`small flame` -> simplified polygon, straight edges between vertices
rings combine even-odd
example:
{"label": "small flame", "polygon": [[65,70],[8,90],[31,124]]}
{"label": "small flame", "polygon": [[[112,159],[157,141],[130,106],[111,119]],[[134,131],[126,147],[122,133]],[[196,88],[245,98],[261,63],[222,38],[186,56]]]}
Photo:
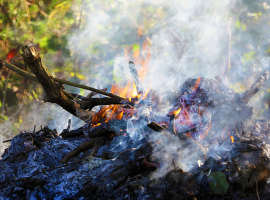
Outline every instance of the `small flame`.
{"label": "small flame", "polygon": [[137,89],[135,84],[133,81],[133,92],[131,96],[133,98],[137,97],[138,95]]}
{"label": "small flame", "polygon": [[181,111],[181,106],[178,110],[174,111],[173,110],[173,114],[175,115],[176,118],[178,116]]}
{"label": "small flame", "polygon": [[92,124],[95,125],[98,123],[101,118],[105,115],[106,111],[108,108],[109,107],[104,107],[94,116],[93,116],[92,120]]}
{"label": "small flame", "polygon": [[194,87],[193,91],[196,91],[201,81],[201,77],[199,77],[196,82]]}
{"label": "small flame", "polygon": [[231,134],[230,138],[232,143],[234,143],[234,138]]}
{"label": "small flame", "polygon": [[117,119],[121,120],[123,116],[123,111],[122,111],[114,118]]}
{"label": "small flame", "polygon": [[[143,42],[143,46],[142,49],[138,49],[133,52],[133,56],[135,59],[135,65],[141,65],[142,69],[138,71],[138,75],[141,82],[143,83],[145,77],[147,72],[147,68],[151,58],[151,54],[150,49],[151,42],[149,38]],[[118,105],[112,105],[110,106],[104,106],[92,119],[92,126],[97,126],[98,123],[100,123],[101,118],[106,118],[105,122],[108,122],[109,120],[116,119],[122,119],[124,115],[125,117],[126,118],[131,117],[133,115],[133,111],[125,112],[125,110],[123,110],[119,113],[118,109],[122,106]],[[138,99],[142,98],[144,100],[147,96],[149,89],[148,87],[147,93],[140,94],[139,95],[135,84],[133,82],[133,89],[131,86],[131,81],[133,80],[130,80],[125,87],[120,87],[116,84],[111,87],[111,93],[112,93],[129,100],[130,101],[134,98]],[[129,47],[125,49],[125,57],[127,57],[130,52],[132,48]]]}

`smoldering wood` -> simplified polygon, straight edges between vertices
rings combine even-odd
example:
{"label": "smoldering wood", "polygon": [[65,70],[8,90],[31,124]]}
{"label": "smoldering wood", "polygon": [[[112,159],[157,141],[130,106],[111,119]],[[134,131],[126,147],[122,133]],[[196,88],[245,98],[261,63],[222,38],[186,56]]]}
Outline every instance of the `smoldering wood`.
{"label": "smoldering wood", "polygon": [[87,109],[92,110],[95,106],[104,105],[110,105],[115,104],[115,105],[119,104],[123,104],[123,101],[121,99],[115,98],[108,98],[104,97],[106,98],[92,98],[86,99],[88,98],[83,98],[84,101],[80,103],[80,107],[83,109]]}
{"label": "smoldering wood", "polygon": [[170,116],[169,123],[169,130],[175,134],[176,135],[177,134],[175,128],[175,114],[173,114]]}
{"label": "smoldering wood", "polygon": [[129,61],[129,67],[132,77],[133,80],[136,86],[138,94],[140,94],[144,93],[143,85],[142,84],[139,78],[137,71],[135,67],[135,64],[131,61]]}
{"label": "smoldering wood", "polygon": [[79,128],[75,130],[70,130],[70,131],[66,129],[65,129],[61,132],[60,136],[64,139],[72,137],[77,137],[82,136],[84,135],[83,131],[83,127]]}
{"label": "smoldering wood", "polygon": [[266,71],[253,83],[253,85],[241,95],[240,96],[236,96],[236,101],[238,102],[242,102],[244,105],[248,103],[252,97],[254,95],[258,92],[263,83],[267,81],[269,77],[269,73],[270,72]]}
{"label": "smoldering wood", "polygon": [[88,149],[89,149],[94,146],[102,144],[108,140],[108,137],[107,137],[101,136],[103,137],[99,137],[93,138],[84,142],[79,146],[73,150],[68,153],[60,162],[64,164],[66,163],[72,158],[76,156],[82,152]]}
{"label": "smoldering wood", "polygon": [[[133,140],[121,133],[126,132],[117,127],[100,130],[96,127],[87,129],[87,131],[93,130],[97,131],[93,136],[99,136],[98,131],[111,131],[101,143],[97,140],[104,136],[91,138],[92,142],[89,146],[92,150],[90,156],[94,156],[82,162],[86,155],[88,147],[85,147],[84,156],[78,154],[74,156],[70,152],[72,160],[79,160],[77,165],[70,160],[68,164],[60,165],[60,158],[64,157],[63,152],[69,152],[71,147],[77,149],[82,148],[80,144],[85,143],[85,137],[68,140],[64,140],[58,137],[54,137],[52,133],[46,129],[41,130],[49,136],[38,138],[43,134],[35,133],[31,139],[28,134],[15,136],[12,144],[5,153],[0,163],[0,186],[0,194],[18,195],[16,199],[22,199],[26,197],[25,191],[30,191],[29,196],[35,187],[31,188],[27,176],[35,176],[47,187],[42,187],[50,196],[50,200],[60,196],[59,190],[51,187],[51,183],[58,185],[66,185],[67,191],[71,190],[70,194],[63,197],[69,199],[89,198],[90,195],[93,199],[111,199],[125,197],[136,199],[144,198],[203,199],[212,199],[222,197],[209,187],[209,181],[218,181],[211,173],[217,173],[225,176],[221,180],[228,183],[229,187],[222,198],[233,198],[237,195],[241,197],[247,196],[251,199],[256,199],[260,195],[260,199],[269,199],[269,190],[267,180],[270,174],[269,165],[269,151],[270,147],[268,138],[270,122],[267,118],[263,121],[257,120],[252,121],[252,114],[249,107],[241,104],[241,110],[234,97],[235,93],[216,80],[204,79],[202,87],[198,89],[195,98],[192,92],[185,94],[187,109],[192,105],[199,106],[202,101],[206,102],[203,106],[208,106],[210,101],[214,102],[216,107],[212,106],[209,110],[199,110],[203,121],[193,122],[194,126],[189,129],[177,131],[184,137],[179,146],[172,146],[173,142],[178,139],[176,135],[169,135],[170,130],[158,124],[149,127],[160,133],[153,133],[148,128],[144,128],[144,136],[140,141]],[[209,121],[212,125],[205,140],[201,142],[187,136],[186,132],[192,132],[207,126]],[[195,160],[190,171],[183,171],[179,164],[184,166],[186,162],[181,158],[181,154],[187,158],[189,164],[193,157],[193,153],[199,154],[198,166]],[[161,171],[164,163],[169,165],[169,171],[164,173],[164,177],[159,177],[157,182],[149,178],[152,174]],[[56,160],[56,167],[49,167],[43,156]],[[230,136],[234,136],[238,133],[245,135],[239,140],[235,139],[234,144],[230,140]],[[155,134],[158,141],[150,145],[151,141],[149,134]],[[197,146],[202,147],[202,151],[208,149],[208,161]],[[163,154],[173,158],[168,162],[162,159]],[[192,91],[194,84],[185,89]],[[176,103],[181,95],[170,102]],[[171,151],[170,146],[175,147],[177,151]],[[105,127],[109,124],[103,123],[99,126]],[[125,119],[121,119],[122,123],[126,123]],[[206,118],[211,115],[213,120]],[[31,146],[30,150],[22,153]],[[170,122],[166,116],[166,123]],[[71,132],[67,126],[66,131]],[[107,152],[108,157],[104,156]]]}
{"label": "smoldering wood", "polygon": [[147,125],[148,127],[157,132],[162,132],[160,131],[168,130],[166,128],[153,121]]}
{"label": "smoldering wood", "polygon": [[127,122],[124,120],[110,120],[109,122],[105,122],[101,124],[98,126],[92,128],[87,131],[90,138],[102,136],[110,136],[111,134],[115,134],[123,132],[127,127]]}

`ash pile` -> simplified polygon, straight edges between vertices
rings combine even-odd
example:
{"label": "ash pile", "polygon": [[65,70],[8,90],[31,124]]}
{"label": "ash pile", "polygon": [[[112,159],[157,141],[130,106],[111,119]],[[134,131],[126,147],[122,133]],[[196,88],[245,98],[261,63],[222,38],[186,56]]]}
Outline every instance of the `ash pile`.
{"label": "ash pile", "polygon": [[[92,119],[81,128],[74,130],[70,130],[70,120],[67,127],[59,136],[57,132],[46,127],[31,133],[23,132],[13,138],[10,147],[6,149],[0,161],[0,199],[128,199],[269,199],[270,191],[270,176],[269,153],[270,147],[269,132],[270,120],[253,119],[252,107],[246,105],[252,96],[257,93],[260,87],[268,78],[269,73],[265,72],[245,93],[239,94],[226,87],[217,76],[215,80],[205,78],[189,79],[182,85],[179,91],[169,92],[162,99],[157,91],[151,90],[147,93],[137,88],[139,94],[129,101],[134,103],[102,106]],[[163,109],[169,107],[169,110]]]}

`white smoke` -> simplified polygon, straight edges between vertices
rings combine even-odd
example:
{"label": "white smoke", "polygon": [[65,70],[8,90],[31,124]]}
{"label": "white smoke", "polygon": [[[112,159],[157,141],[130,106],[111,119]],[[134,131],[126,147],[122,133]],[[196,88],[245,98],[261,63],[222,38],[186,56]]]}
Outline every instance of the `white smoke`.
{"label": "white smoke", "polygon": [[[139,45],[142,56],[146,56],[141,47],[143,43],[147,39],[151,54],[147,74],[144,83],[144,88],[150,88],[155,89],[160,93],[170,90],[176,91],[179,87],[188,77],[195,78],[201,77],[210,78],[220,76],[225,82],[229,50],[234,61],[228,72],[228,86],[240,80],[247,79],[252,82],[255,78],[243,73],[242,56],[233,46],[235,27],[236,22],[241,13],[247,10],[246,6],[241,6],[241,1],[231,0],[218,1],[214,0],[178,0],[174,1],[162,0],[150,0],[112,1],[82,1],[83,23],[80,30],[73,33],[69,40],[69,47],[74,57],[78,57],[88,65],[81,70],[89,77],[89,84],[94,87],[100,84],[106,87],[119,82],[124,83],[131,79],[128,69],[128,60],[135,60],[131,51],[135,44]],[[163,133],[163,135],[158,134],[150,136],[152,141],[162,140],[165,145],[169,139],[171,145],[164,147],[164,151],[154,154],[153,158],[165,163],[152,178],[158,178],[176,166],[185,170],[191,170],[198,160],[203,160],[201,153],[188,151],[176,156],[178,147],[182,145],[180,141],[173,140],[170,135]],[[262,56],[262,65],[258,69],[254,67],[253,72],[261,71],[269,66],[269,57]],[[136,65],[137,70],[142,68],[141,62]],[[175,166],[170,166],[174,158]],[[132,136],[139,134],[131,132]],[[228,46],[231,39],[231,47]],[[141,30],[142,34],[138,34]]]}

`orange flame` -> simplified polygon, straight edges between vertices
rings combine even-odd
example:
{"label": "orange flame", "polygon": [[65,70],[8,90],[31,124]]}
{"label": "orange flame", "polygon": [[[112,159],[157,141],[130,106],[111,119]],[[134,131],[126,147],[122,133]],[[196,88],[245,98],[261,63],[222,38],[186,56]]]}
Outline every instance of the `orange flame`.
{"label": "orange flame", "polygon": [[[132,56],[135,58],[135,65],[139,64],[138,66],[142,65],[141,66],[141,70],[138,70],[138,75],[141,82],[143,82],[145,78],[147,71],[147,67],[150,61],[151,57],[150,48],[148,47],[152,44],[148,41],[151,39],[147,38],[143,43],[142,50],[138,49],[134,51]],[[104,106],[92,119],[92,126],[95,126],[100,122],[101,118],[106,117],[105,123],[106,122],[112,119],[122,119],[122,118],[125,113],[125,117],[130,117],[134,114],[133,113],[132,111],[126,113],[123,109],[120,113],[116,111],[122,106],[118,105],[112,105],[110,106]],[[130,80],[127,85],[124,87],[120,87],[116,84],[112,86],[111,91],[111,93],[119,95],[121,97],[129,99],[131,102],[131,98],[140,98],[145,99],[147,96],[149,89],[149,87],[146,93],[142,94],[138,94],[138,92],[135,84],[133,82],[133,87],[132,89],[131,82]],[[125,50],[125,57],[128,57],[128,54],[132,51],[132,47],[127,47]]]}
{"label": "orange flame", "polygon": [[230,138],[232,143],[234,143],[234,138],[231,134]]}
{"label": "orange flame", "polygon": [[131,98],[134,98],[138,96],[138,94],[136,86],[134,82],[133,83],[133,94],[132,92]]}
{"label": "orange flame", "polygon": [[181,106],[178,110],[174,111],[173,110],[173,114],[175,115],[176,118],[178,116],[181,110]]}
{"label": "orange flame", "polygon": [[105,111],[109,108],[105,107],[103,107],[94,117],[93,115],[92,122],[93,126],[94,125],[98,123],[101,118],[105,115]]}
{"label": "orange flame", "polygon": [[193,91],[196,91],[201,81],[201,77],[199,77],[196,82],[194,87]]}
{"label": "orange flame", "polygon": [[122,111],[114,118],[117,119],[121,120],[123,116],[123,111]]}

